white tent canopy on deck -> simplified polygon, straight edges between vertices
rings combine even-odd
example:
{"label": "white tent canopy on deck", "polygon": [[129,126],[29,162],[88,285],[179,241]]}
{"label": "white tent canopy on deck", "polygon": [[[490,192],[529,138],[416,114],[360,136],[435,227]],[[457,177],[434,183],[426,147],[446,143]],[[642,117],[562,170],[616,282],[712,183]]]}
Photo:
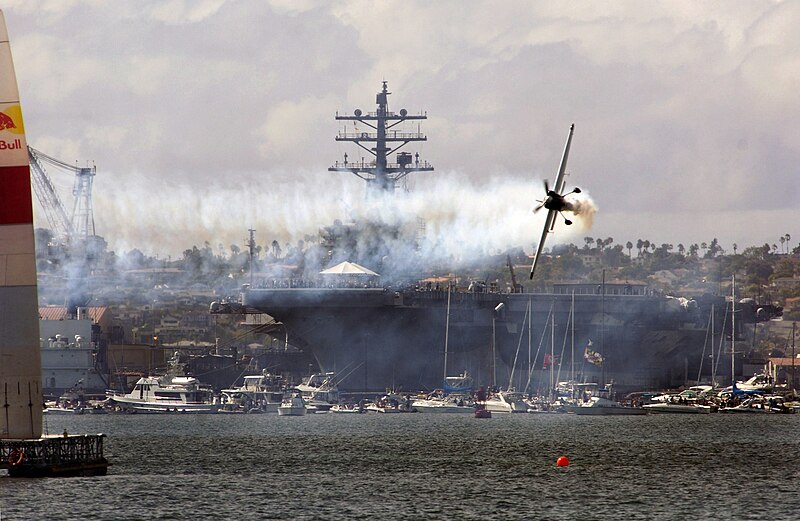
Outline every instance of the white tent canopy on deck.
{"label": "white tent canopy on deck", "polygon": [[324,270],[319,273],[322,275],[342,275],[369,276],[380,277],[379,274],[358,264],[347,261],[344,261],[330,268]]}

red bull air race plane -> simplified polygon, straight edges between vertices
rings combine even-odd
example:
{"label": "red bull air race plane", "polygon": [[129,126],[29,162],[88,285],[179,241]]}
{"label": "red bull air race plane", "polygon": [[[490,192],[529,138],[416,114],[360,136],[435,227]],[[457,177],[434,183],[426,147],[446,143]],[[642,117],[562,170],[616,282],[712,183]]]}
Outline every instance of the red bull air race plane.
{"label": "red bull air race plane", "polygon": [[[574,123],[570,127],[566,143],[553,189],[551,191],[547,180],[544,180],[545,196],[545,200],[539,200],[540,205],[534,209],[534,213],[544,208],[548,210],[541,237],[536,250],[530,272],[530,279],[533,279],[535,269],[539,258],[542,252],[548,234],[554,230],[555,224],[555,217],[557,213],[563,216],[562,211],[574,211],[574,206],[564,198],[570,195],[580,193],[580,189],[576,187],[569,193],[563,194],[565,180],[564,179],[567,161],[574,129]],[[565,225],[571,225],[572,221],[564,217]]]}

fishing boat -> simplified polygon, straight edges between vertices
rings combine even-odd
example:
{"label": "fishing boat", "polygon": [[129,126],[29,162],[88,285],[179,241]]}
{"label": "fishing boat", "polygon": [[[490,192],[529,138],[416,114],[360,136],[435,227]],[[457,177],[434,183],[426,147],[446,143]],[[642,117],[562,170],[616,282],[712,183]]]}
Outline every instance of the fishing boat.
{"label": "fishing boat", "polygon": [[170,376],[166,375],[161,377],[150,376],[140,378],[130,392],[122,394],[111,393],[107,395],[107,402],[125,411],[141,413],[163,413],[170,412],[193,413],[217,413],[220,404],[214,399],[212,387],[200,383],[196,378],[189,376]]}
{"label": "fishing boat", "polygon": [[307,406],[312,407],[317,411],[326,412],[330,410],[334,405],[339,403],[339,393],[335,375],[332,371],[324,373],[316,373],[309,376],[303,383],[296,386],[296,388],[301,394]]}
{"label": "fishing boat", "polygon": [[282,402],[278,408],[278,412],[279,416],[305,416],[307,413],[306,403],[301,392],[297,389],[291,389],[284,397]]}
{"label": "fishing boat", "polygon": [[259,412],[276,413],[283,398],[283,382],[281,376],[271,374],[264,370],[261,375],[249,375],[244,377],[242,386],[221,390],[221,397],[224,410],[231,412],[245,412],[250,413]]}

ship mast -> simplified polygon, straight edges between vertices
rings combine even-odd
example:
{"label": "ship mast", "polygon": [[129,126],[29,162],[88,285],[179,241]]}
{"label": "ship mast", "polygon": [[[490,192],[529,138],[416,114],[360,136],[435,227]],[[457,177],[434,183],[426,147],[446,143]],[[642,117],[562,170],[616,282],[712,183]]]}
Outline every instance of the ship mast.
{"label": "ship mast", "polygon": [[[349,172],[368,182],[368,194],[394,192],[398,182],[412,172],[433,171],[433,167],[426,161],[420,162],[419,153],[412,154],[408,152],[399,152],[396,157],[396,163],[389,163],[389,156],[411,142],[425,142],[427,138],[418,127],[416,132],[403,132],[394,128],[407,121],[428,119],[426,114],[409,115],[407,109],[402,109],[397,113],[391,112],[388,107],[388,93],[387,81],[383,81],[382,90],[376,96],[377,111],[365,114],[359,109],[355,109],[353,115],[341,115],[337,112],[335,117],[337,121],[346,121],[345,126],[336,136],[336,141],[352,142],[373,156],[373,160],[367,161],[362,157],[360,161],[349,161],[346,152],[342,163],[338,161],[327,170],[334,172]],[[352,120],[352,129],[348,126]]]}

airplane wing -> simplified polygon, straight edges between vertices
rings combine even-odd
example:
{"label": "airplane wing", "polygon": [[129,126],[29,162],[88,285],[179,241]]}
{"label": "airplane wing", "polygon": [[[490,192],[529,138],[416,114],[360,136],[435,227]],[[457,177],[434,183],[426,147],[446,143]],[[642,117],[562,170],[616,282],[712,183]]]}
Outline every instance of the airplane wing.
{"label": "airplane wing", "polygon": [[541,238],[537,246],[536,252],[534,256],[530,274],[530,279],[533,279],[535,269],[539,258],[544,246],[546,238],[552,227],[553,226],[556,212],[555,210],[549,210],[546,218],[542,233]]}
{"label": "airplane wing", "polygon": [[559,167],[559,169],[554,186],[554,190],[559,194],[563,193],[564,185],[565,184],[564,177],[572,138],[574,130],[574,124],[571,124],[568,135],[565,147]]}

